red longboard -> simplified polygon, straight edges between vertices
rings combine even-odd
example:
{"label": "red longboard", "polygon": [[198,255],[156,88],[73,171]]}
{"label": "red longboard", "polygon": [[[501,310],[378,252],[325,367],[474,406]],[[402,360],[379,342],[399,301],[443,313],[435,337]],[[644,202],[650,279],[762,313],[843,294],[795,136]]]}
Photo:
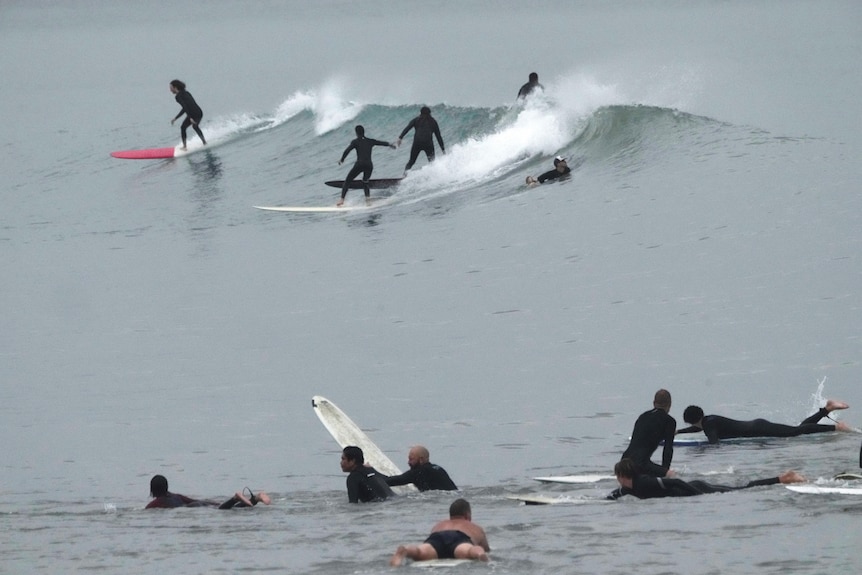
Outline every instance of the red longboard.
{"label": "red longboard", "polygon": [[176,154],[176,148],[172,147],[167,147],[163,148],[159,148],[136,150],[115,151],[111,153],[111,156],[115,158],[126,159],[136,159],[140,160],[173,158]]}

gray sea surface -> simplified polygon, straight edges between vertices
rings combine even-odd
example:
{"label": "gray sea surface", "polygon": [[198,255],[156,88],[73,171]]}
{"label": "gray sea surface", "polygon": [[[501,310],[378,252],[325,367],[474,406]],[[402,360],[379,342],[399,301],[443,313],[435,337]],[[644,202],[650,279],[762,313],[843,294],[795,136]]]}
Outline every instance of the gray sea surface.
{"label": "gray sea surface", "polygon": [[[591,2],[441,0],[136,2],[9,0],[0,2],[0,265],[0,417],[5,454],[0,473],[0,573],[382,573],[398,544],[423,540],[457,494],[432,491],[365,506],[348,504],[338,446],[313,414],[310,397],[321,394],[341,406],[402,469],[410,446],[423,443],[457,483],[490,540],[492,562],[458,567],[458,572],[555,573],[859,573],[862,498],[797,494],[778,486],[684,499],[603,501],[616,482],[554,487],[531,479],[542,475],[609,474],[657,388],[670,389],[679,426],[686,405],[740,419],[798,423],[831,397],[851,404],[835,418],[862,427],[862,162],[858,95],[862,89],[862,4],[854,1]],[[288,214],[259,211],[252,206],[332,206],[340,193],[322,182],[343,178],[354,159],[337,164],[358,123],[374,138],[393,142],[422,105],[431,105],[447,146],[432,165],[423,158],[378,209],[341,214]],[[735,485],[793,468],[823,485],[838,471],[860,470],[860,433],[830,433],[733,445],[676,448],[673,465],[681,477]],[[165,161],[118,160],[110,151],[178,145],[177,105],[167,87],[173,78],[182,79],[203,109],[208,149]],[[167,475],[172,492],[219,500],[246,486],[271,493],[274,505],[235,510],[187,509],[145,511],[151,476]],[[412,133],[397,150],[376,147],[374,177],[399,177],[407,160]],[[570,179],[528,189],[524,177],[547,171],[558,154],[574,168]],[[514,97],[533,70],[546,89],[523,104]],[[511,495],[551,495],[564,504],[524,507]],[[361,191],[351,191],[347,204],[361,204]]]}

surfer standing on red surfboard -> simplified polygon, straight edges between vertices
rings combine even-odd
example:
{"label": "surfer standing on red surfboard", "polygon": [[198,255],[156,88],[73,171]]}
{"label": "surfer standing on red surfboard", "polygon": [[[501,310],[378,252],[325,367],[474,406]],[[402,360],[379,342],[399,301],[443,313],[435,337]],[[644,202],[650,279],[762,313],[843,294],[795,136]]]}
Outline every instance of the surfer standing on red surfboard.
{"label": "surfer standing on red surfboard", "polygon": [[200,138],[204,145],[206,145],[206,141],[202,132],[199,126],[203,113],[193,97],[186,89],[185,83],[177,79],[170,81],[170,90],[181,107],[181,111],[171,120],[171,125],[185,113],[186,117],[181,126],[182,149],[186,151],[187,143],[187,128],[191,126]]}

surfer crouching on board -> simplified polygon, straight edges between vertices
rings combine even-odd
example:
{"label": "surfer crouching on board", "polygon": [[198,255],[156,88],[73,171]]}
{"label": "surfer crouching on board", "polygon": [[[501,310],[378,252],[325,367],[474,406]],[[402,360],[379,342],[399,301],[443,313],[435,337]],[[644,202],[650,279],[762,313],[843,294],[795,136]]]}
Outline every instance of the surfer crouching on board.
{"label": "surfer crouching on board", "polygon": [[171,125],[185,113],[186,117],[181,126],[182,149],[186,151],[187,143],[187,128],[191,125],[200,138],[204,145],[206,145],[206,141],[199,125],[203,115],[202,111],[190,93],[186,91],[186,87],[185,83],[176,79],[170,82],[170,90],[175,96],[176,101],[180,104],[181,110],[171,121]]}
{"label": "surfer crouching on board", "polygon": [[774,423],[764,419],[758,419],[747,421],[740,421],[716,415],[705,415],[700,407],[693,405],[688,406],[684,411],[683,418],[685,422],[691,424],[690,427],[678,430],[678,434],[704,431],[710,444],[716,444],[722,439],[727,439],[745,437],[792,437],[805,434],[839,431],[851,431],[851,427],[841,421],[833,424],[818,424],[819,421],[833,411],[847,409],[848,405],[843,402],[829,399],[823,407],[796,426]]}
{"label": "surfer crouching on board", "polygon": [[[216,507],[220,509],[230,509],[236,507],[252,507],[261,502],[268,506],[271,502],[270,497],[264,492],[252,493],[250,489],[246,488],[242,491],[236,492],[234,496],[220,504],[216,502],[205,500],[196,500],[183,495],[169,492],[167,479],[161,475],[154,475],[150,483],[150,492],[153,499],[144,509],[191,507]],[[245,491],[249,492],[247,497]]]}
{"label": "surfer crouching on board", "polygon": [[428,538],[421,544],[400,545],[389,561],[391,566],[400,566],[405,558],[409,558],[415,561],[424,561],[438,559],[464,559],[488,561],[488,553],[490,549],[484,529],[480,526],[472,522],[471,508],[469,502],[463,499],[457,499],[449,507],[449,519],[438,522],[432,529]]}
{"label": "surfer crouching on board", "polygon": [[354,446],[348,446],[343,449],[341,460],[341,470],[349,474],[346,481],[349,503],[381,501],[395,494],[386,483],[384,476],[371,466],[366,466],[364,462],[364,454],[361,448]]}
{"label": "surfer crouching on board", "polygon": [[367,183],[373,171],[372,150],[374,146],[387,146],[393,149],[396,147],[394,144],[365,137],[365,131],[363,126],[358,125],[354,128],[357,136],[344,151],[341,158],[337,163],[341,165],[351,150],[355,150],[357,159],[345,179],[342,188],[341,197],[335,206],[339,207],[343,205],[350,182],[352,182],[360,172],[363,174],[363,185],[366,203],[370,203],[370,191]]}
{"label": "surfer crouching on board", "polygon": [[735,487],[711,484],[700,480],[696,480],[688,482],[675,478],[663,478],[641,474],[637,465],[631,459],[623,459],[614,466],[614,472],[620,487],[611,493],[607,498],[613,500],[617,499],[625,495],[632,495],[640,499],[671,497],[683,497],[740,490],[758,486],[804,482],[806,479],[795,471],[788,471],[779,476],[770,478],[752,481],[742,486]]}
{"label": "surfer crouching on board", "polygon": [[430,462],[430,454],[427,448],[421,445],[417,445],[410,448],[408,455],[408,462],[409,470],[400,475],[386,477],[386,483],[390,486],[400,486],[412,483],[419,491],[438,490],[444,490],[455,491],[457,487],[443,468]]}

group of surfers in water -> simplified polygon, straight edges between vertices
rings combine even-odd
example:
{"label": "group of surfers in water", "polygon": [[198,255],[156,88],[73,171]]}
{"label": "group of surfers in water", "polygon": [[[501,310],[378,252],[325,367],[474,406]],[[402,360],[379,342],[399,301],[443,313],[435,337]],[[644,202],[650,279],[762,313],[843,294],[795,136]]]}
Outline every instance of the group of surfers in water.
{"label": "group of surfers in water", "polygon": [[[759,486],[805,482],[806,478],[791,469],[777,476],[756,480],[737,486],[718,485],[699,480],[684,481],[671,469],[674,436],[703,431],[712,445],[727,439],[757,437],[792,437],[807,434],[854,430],[845,423],[832,420],[828,425],[819,423],[822,418],[830,418],[831,412],[849,408],[846,403],[830,399],[816,412],[795,426],[776,423],[762,419],[743,421],[716,415],[705,415],[701,408],[693,405],[686,408],[682,417],[689,427],[677,430],[675,419],[670,415],[671,395],[666,389],[655,392],[653,408],[639,415],[634,425],[630,442],[613,471],[619,486],[606,497],[612,500],[628,495],[643,499],[691,496],[732,491]],[[407,459],[409,469],[401,475],[387,476],[366,463],[362,448],[348,445],[341,452],[341,470],[347,474],[346,484],[349,503],[383,501],[395,495],[391,487],[412,484],[420,491],[454,491],[458,489],[444,468],[431,462],[429,450],[420,444],[410,448]],[[427,538],[421,543],[399,545],[389,561],[391,566],[399,566],[407,559],[418,561],[441,559],[489,560],[490,547],[484,528],[473,522],[470,502],[459,497],[450,505],[448,518],[436,523]],[[167,479],[160,474],[151,478],[150,491],[153,499],[145,508],[208,507],[223,509],[253,507],[259,503],[269,505],[272,498],[265,492],[253,493],[248,487],[223,502],[194,499],[169,491]],[[652,454],[662,446],[661,465],[651,461]],[[860,449],[860,467],[862,467],[862,449]]]}
{"label": "group of surfers in water", "polygon": [[[421,153],[425,153],[428,163],[433,162],[436,156],[434,142],[435,137],[441,150],[445,155],[445,147],[439,125],[428,106],[422,106],[418,116],[412,119],[399,135],[395,143],[379,140],[366,136],[364,125],[358,125],[354,128],[356,136],[345,149],[337,165],[341,166],[351,151],[355,152],[356,160],[343,181],[340,198],[336,205],[342,207],[351,184],[361,174],[366,203],[371,203],[370,190],[368,182],[373,172],[372,149],[377,146],[384,146],[394,149],[400,146],[403,139],[409,131],[415,131],[409,159],[404,169],[404,176],[412,168]],[[181,125],[182,150],[187,150],[187,130],[191,126],[205,146],[206,140],[200,126],[203,115],[202,110],[182,81],[175,79],[170,82],[169,89],[182,109],[171,121],[171,125],[184,114],[185,118]],[[554,169],[537,176],[527,176],[526,185],[532,186],[568,176],[571,172],[564,157],[556,156],[553,161]],[[529,81],[520,88],[517,98],[522,101],[538,89],[543,91],[543,86],[538,82],[538,73],[532,72],[529,76]]]}

